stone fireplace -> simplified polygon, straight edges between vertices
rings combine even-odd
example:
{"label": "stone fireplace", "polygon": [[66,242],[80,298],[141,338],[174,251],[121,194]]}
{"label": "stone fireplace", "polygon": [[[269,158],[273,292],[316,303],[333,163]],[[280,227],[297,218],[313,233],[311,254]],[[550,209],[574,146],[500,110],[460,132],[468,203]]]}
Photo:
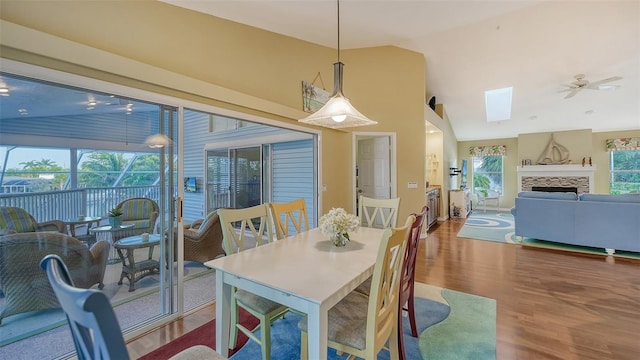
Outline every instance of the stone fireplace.
{"label": "stone fireplace", "polygon": [[534,187],[567,188],[576,188],[578,194],[594,192],[594,177],[596,166],[566,165],[532,165],[530,166],[520,166],[517,168],[518,178],[518,192],[523,191],[532,191]]}

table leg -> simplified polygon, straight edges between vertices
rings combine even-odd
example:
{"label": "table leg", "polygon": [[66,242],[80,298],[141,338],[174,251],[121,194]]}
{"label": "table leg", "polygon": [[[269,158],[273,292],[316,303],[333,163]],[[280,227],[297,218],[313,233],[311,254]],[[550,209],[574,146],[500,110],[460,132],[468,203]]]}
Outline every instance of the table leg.
{"label": "table leg", "polygon": [[130,250],[126,249],[115,248],[121,260],[122,264],[122,268],[120,278],[117,284],[122,285],[124,278],[128,278],[130,287],[129,291],[132,291],[132,286],[133,280],[132,275],[127,272],[127,269],[131,268],[127,262]]}
{"label": "table leg", "polygon": [[313,304],[315,305],[309,308],[308,319],[308,343],[309,359],[326,359],[327,357],[328,321],[328,310],[322,306]]}
{"label": "table leg", "polygon": [[[134,249],[128,249],[127,252],[127,258],[129,263],[128,265],[130,273],[129,282],[129,292],[131,292],[135,290],[135,284],[138,279],[138,270],[136,267],[134,253]],[[124,258],[123,261],[123,270],[124,268]]]}
{"label": "table leg", "polygon": [[230,309],[232,286],[224,282],[225,272],[218,270],[216,272],[216,330],[216,351],[227,358],[228,354],[230,327]]}

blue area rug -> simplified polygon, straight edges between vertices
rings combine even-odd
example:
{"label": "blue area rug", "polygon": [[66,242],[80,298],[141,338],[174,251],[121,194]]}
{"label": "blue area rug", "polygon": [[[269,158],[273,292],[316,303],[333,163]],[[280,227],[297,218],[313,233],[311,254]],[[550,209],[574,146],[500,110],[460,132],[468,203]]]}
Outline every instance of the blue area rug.
{"label": "blue area rug", "polygon": [[[416,322],[419,334],[418,338],[411,337],[408,319],[402,322],[407,359],[472,359],[483,360],[496,358],[496,300],[453,291],[416,282],[415,297]],[[297,326],[300,316],[289,312],[283,319],[278,320],[272,325],[271,334],[272,351],[271,349],[271,360],[300,359],[300,332]],[[249,341],[245,346],[232,356],[230,360],[252,360],[261,358],[261,349],[254,341]],[[334,350],[329,349],[328,360],[346,359],[347,355],[338,356]],[[378,356],[379,360],[389,359],[389,353],[383,349]]]}
{"label": "blue area rug", "polygon": [[518,243],[515,239],[515,233],[514,219],[512,214],[508,213],[482,212],[472,212],[467,219],[465,223],[457,235],[458,237],[462,237],[482,240],[512,243]]}

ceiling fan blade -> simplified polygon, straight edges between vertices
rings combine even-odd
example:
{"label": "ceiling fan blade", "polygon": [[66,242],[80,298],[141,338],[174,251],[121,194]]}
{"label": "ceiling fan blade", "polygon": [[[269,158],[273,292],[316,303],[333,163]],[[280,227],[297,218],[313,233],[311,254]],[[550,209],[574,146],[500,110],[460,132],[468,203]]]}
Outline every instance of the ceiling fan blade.
{"label": "ceiling fan blade", "polygon": [[567,92],[577,90],[575,89],[568,88],[566,89],[565,89],[557,91],[559,93]]}
{"label": "ceiling fan blade", "polygon": [[610,82],[620,80],[623,78],[619,76],[613,76],[615,77],[611,77],[597,81],[590,83],[587,87],[591,89],[598,89],[599,85],[601,85]]}
{"label": "ceiling fan blade", "polygon": [[578,93],[580,89],[573,89],[568,95],[563,98],[566,99],[570,98],[574,96]]}

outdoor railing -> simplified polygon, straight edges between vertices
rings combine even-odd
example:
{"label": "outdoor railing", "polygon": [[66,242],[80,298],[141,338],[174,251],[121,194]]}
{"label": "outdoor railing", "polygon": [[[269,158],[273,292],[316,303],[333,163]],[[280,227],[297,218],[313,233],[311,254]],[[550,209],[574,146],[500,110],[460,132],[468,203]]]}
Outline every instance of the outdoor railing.
{"label": "outdoor railing", "polygon": [[[261,203],[260,183],[254,182],[241,182],[236,185],[236,191],[234,195],[234,203],[233,207],[238,208],[243,208],[257,205]],[[213,184],[207,184],[206,188],[208,201],[207,206],[207,212],[210,212],[220,208],[225,208],[230,207],[230,198],[231,196],[228,184],[222,184],[217,183]]]}
{"label": "outdoor railing", "polygon": [[229,207],[229,195],[228,186],[217,184],[208,184],[206,188],[208,201],[207,208],[207,212],[213,211],[219,208],[225,208]]}
{"label": "outdoor railing", "polygon": [[28,193],[0,194],[0,206],[10,206],[23,208],[33,216],[39,222],[54,220],[73,219],[81,215],[90,216],[106,216],[107,212],[123,200],[134,197],[146,197],[158,202],[160,197],[160,186],[133,186],[131,187],[87,188],[70,190]]}

